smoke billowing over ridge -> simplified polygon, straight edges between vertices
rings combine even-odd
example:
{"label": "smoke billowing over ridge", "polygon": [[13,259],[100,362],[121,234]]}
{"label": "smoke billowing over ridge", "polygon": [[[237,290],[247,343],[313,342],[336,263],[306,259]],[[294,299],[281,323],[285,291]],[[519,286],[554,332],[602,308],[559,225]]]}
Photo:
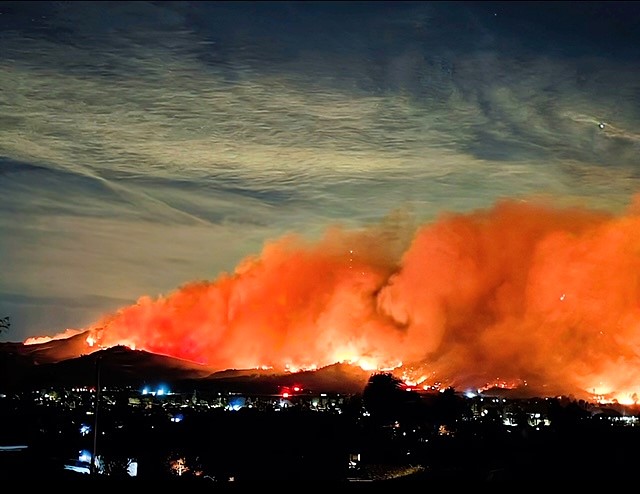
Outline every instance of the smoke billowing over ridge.
{"label": "smoke billowing over ridge", "polygon": [[167,295],[155,299],[145,297],[88,327],[90,341],[105,346],[121,344],[207,364],[213,368],[272,366],[276,368],[306,368],[350,361],[371,369],[412,365],[415,380],[475,388],[497,380],[547,386],[554,392],[574,393],[582,391],[632,397],[640,383],[639,331],[640,319],[640,211],[635,203],[622,215],[577,208],[559,208],[536,202],[504,200],[487,209],[467,213],[445,214],[435,221],[415,228],[406,217],[391,217],[378,225],[358,231],[332,227],[315,243],[293,235],[270,241],[259,255],[245,259],[232,274],[221,274],[216,280],[192,282]]}

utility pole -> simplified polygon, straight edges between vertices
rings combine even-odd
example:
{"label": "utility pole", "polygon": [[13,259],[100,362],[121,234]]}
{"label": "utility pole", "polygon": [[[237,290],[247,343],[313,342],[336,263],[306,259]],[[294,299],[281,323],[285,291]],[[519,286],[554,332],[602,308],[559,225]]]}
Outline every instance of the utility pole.
{"label": "utility pole", "polygon": [[97,449],[98,427],[98,418],[101,389],[100,378],[100,362],[101,356],[97,356],[95,361],[96,367],[96,390],[94,408],[94,417],[93,440],[93,447],[91,461],[90,471],[92,475],[97,474]]}

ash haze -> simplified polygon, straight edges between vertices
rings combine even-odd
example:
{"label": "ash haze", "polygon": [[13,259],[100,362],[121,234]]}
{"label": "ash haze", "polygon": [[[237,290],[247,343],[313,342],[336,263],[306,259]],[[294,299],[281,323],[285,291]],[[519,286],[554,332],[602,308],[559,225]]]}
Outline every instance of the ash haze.
{"label": "ash haze", "polygon": [[640,190],[640,4],[613,2],[0,2],[0,260],[0,316],[11,316],[11,328],[0,335],[7,342],[88,330],[103,344],[121,343],[202,361],[215,367],[249,365],[322,365],[338,359],[393,366],[397,361],[425,361],[428,376],[474,386],[495,378],[631,393],[639,378],[640,228],[636,195]]}

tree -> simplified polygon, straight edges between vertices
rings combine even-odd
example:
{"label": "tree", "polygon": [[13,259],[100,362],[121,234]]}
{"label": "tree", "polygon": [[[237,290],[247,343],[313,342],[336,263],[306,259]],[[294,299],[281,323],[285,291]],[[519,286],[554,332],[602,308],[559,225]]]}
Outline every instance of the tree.
{"label": "tree", "polygon": [[9,330],[10,326],[10,320],[9,316],[4,316],[6,317],[0,318],[0,334],[4,332]]}
{"label": "tree", "polygon": [[431,412],[432,419],[439,425],[445,424],[451,426],[460,419],[464,413],[466,407],[465,406],[464,399],[456,394],[454,388],[449,387],[440,391],[435,397]]}
{"label": "tree", "polygon": [[419,405],[419,397],[415,392],[407,390],[402,380],[387,372],[375,373],[370,377],[366,386],[363,392],[363,402],[366,408],[377,422],[382,423],[391,423],[397,420],[409,418],[415,414],[416,406]]}

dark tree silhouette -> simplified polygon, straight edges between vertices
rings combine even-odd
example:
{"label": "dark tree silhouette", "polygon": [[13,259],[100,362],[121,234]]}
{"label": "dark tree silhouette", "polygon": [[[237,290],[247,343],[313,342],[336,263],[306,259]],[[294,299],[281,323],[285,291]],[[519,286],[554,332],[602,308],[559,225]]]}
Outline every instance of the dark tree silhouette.
{"label": "dark tree silhouette", "polygon": [[407,390],[403,382],[398,378],[392,374],[387,372],[382,372],[371,375],[364,389],[362,398],[365,407],[375,421],[381,423],[390,423],[402,419],[406,419],[415,414],[419,401],[419,397],[415,392]]}
{"label": "dark tree silhouette", "polygon": [[461,419],[466,409],[465,403],[463,398],[457,395],[454,388],[449,387],[443,390],[436,395],[430,414],[435,423],[451,425],[458,420]]}
{"label": "dark tree silhouette", "polygon": [[0,318],[0,333],[2,333],[9,330],[10,326],[10,320],[9,316],[4,316],[6,317]]}
{"label": "dark tree silhouette", "polygon": [[586,410],[575,400],[562,397],[551,400],[548,411],[548,417],[553,428],[557,431],[563,432],[576,430],[579,426],[584,424],[585,420],[590,417],[590,413]]}

